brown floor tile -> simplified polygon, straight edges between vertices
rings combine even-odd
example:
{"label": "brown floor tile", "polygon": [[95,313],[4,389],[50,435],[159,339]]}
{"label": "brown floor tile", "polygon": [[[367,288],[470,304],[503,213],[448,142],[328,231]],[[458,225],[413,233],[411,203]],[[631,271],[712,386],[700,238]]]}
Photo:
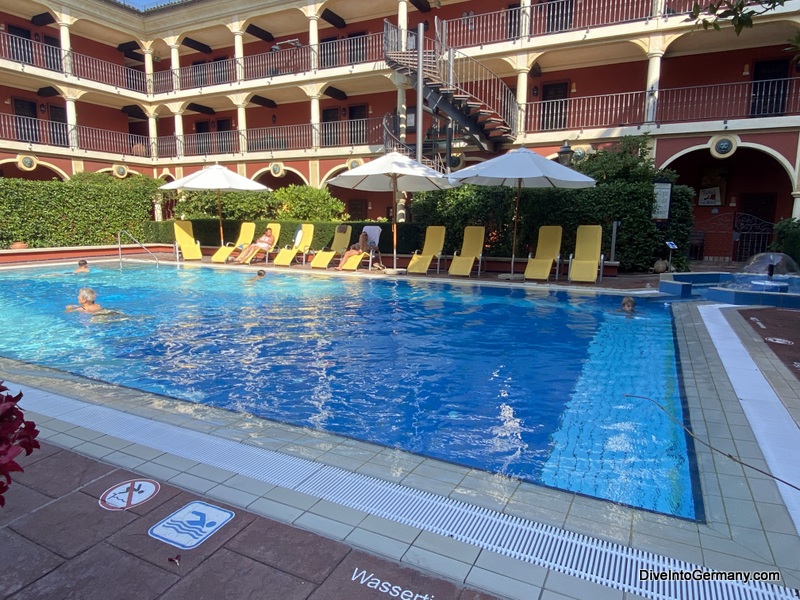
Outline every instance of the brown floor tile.
{"label": "brown floor tile", "polygon": [[160,600],[201,600],[246,599],[305,600],[315,588],[313,584],[222,548],[162,596]]}
{"label": "brown floor tile", "polygon": [[198,499],[195,495],[183,492],[109,537],[108,542],[116,547],[151,563],[158,567],[169,569],[175,565],[169,562],[168,558],[181,554],[180,567],[181,574],[187,574],[195,568],[247,526],[256,518],[252,513],[239,509],[234,509],[211,500],[207,503],[231,510],[235,513],[235,517],[194,549],[184,550],[152,537],[148,533],[151,527],[189,503]]}
{"label": "brown floor tile", "polygon": [[138,517],[122,511],[113,512],[102,509],[95,498],[76,492],[62,497],[37,511],[12,523],[9,527],[14,531],[63,557],[74,557],[97,544]]}
{"label": "brown floor tile", "polygon": [[35,510],[48,503],[53,501],[53,499],[39,492],[12,480],[9,490],[4,494],[5,500],[5,504],[4,508],[0,509],[0,526],[4,526],[34,510]]}
{"label": "brown floor tile", "polygon": [[2,556],[2,568],[0,568],[0,598],[4,598],[8,595],[12,594],[40,578],[63,563],[63,559],[7,529],[0,529],[0,556]]}
{"label": "brown floor tile", "polygon": [[[353,550],[310,598],[313,600],[373,600],[377,598],[396,597],[425,597],[440,600],[458,600],[463,588],[447,581],[431,577],[413,569],[358,551]],[[413,595],[402,596],[404,590],[410,591]]]}
{"label": "brown floor tile", "polygon": [[115,467],[107,465],[75,453],[62,451],[45,457],[25,467],[25,471],[16,475],[15,480],[47,495],[56,498],[74,490],[116,469]]}
{"label": "brown floor tile", "polygon": [[60,448],[38,439],[41,448],[34,449],[30,455],[26,456],[24,453],[18,457],[16,462],[25,469],[30,465],[38,461],[64,451]]}
{"label": "brown floor tile", "polygon": [[[151,479],[134,473],[120,470],[121,471],[115,471],[86,486],[81,488],[81,492],[89,495],[98,500],[107,490],[126,481],[145,478],[146,479]],[[181,490],[172,486],[159,481],[160,489],[158,493],[149,500],[142,504],[133,506],[126,511],[137,515],[146,515],[182,492]]]}
{"label": "brown floor tile", "polygon": [[228,542],[226,547],[266,564],[299,577],[319,584],[331,573],[350,551],[350,547],[343,544],[278,522],[259,518]]}
{"label": "brown floor tile", "polygon": [[99,544],[73,560],[67,562],[47,575],[10,597],[9,600],[154,600],[179,579],[176,575],[160,569],[106,544]]}

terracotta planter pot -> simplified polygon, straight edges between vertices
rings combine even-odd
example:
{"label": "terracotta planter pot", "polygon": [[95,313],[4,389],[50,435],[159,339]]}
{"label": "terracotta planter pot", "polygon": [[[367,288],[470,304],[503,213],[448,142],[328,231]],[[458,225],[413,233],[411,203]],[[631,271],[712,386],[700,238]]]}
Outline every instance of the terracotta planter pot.
{"label": "terracotta planter pot", "polygon": [[28,244],[24,242],[20,241],[16,241],[18,242],[14,242],[10,245],[10,249],[26,249],[28,248]]}

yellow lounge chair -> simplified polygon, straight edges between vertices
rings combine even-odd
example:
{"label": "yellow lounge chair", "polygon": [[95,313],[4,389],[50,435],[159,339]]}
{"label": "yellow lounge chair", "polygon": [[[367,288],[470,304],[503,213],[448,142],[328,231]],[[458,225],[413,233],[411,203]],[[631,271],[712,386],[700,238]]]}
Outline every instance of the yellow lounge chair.
{"label": "yellow lounge chair", "polygon": [[407,273],[427,274],[429,268],[433,258],[437,257],[437,274],[439,273],[441,256],[445,240],[445,234],[446,230],[444,226],[427,226],[422,252],[415,251],[412,256],[407,269]]}
{"label": "yellow lounge chair", "polygon": [[314,228],[314,224],[302,224],[296,230],[292,246],[287,246],[279,251],[273,262],[274,266],[289,266],[299,253],[302,253],[303,259],[303,264],[305,264],[305,259],[311,248],[311,244],[313,240]]}
{"label": "yellow lounge chair", "polygon": [[451,275],[468,276],[469,277],[476,259],[478,263],[478,276],[480,276],[482,257],[482,253],[484,245],[485,228],[482,226],[466,226],[465,230],[460,254],[458,252],[453,256],[448,273]]}
{"label": "yellow lounge chair", "polygon": [[237,249],[240,251],[252,243],[255,233],[255,222],[242,222],[239,235],[235,243],[230,243],[219,248],[212,257],[212,263],[225,263],[230,255]]}
{"label": "yellow lounge chair", "polygon": [[183,221],[179,220],[174,222],[174,233],[176,242],[180,253],[184,260],[202,260],[202,254],[199,243],[194,239],[192,224],[190,221]]}
{"label": "yellow lounge chair", "polygon": [[562,226],[540,226],[539,231],[535,257],[529,258],[524,275],[524,279],[548,280],[554,263],[556,267],[555,274],[555,280],[558,280],[560,266],[560,252],[562,236]]}
{"label": "yellow lounge chair", "polygon": [[602,227],[598,225],[582,225],[577,228],[575,254],[570,254],[568,280],[571,281],[595,283],[598,279],[598,274],[602,282],[602,265],[605,259],[601,252],[602,236]]}
{"label": "yellow lounge chair", "polygon": [[271,248],[267,251],[263,249],[259,249],[256,253],[251,256],[249,260],[245,261],[245,264],[249,264],[258,258],[261,254],[265,254],[265,263],[268,263],[269,259],[269,253],[275,250],[278,244],[281,228],[281,223],[268,223],[265,229],[269,228],[272,230],[274,243]]}
{"label": "yellow lounge chair", "polygon": [[319,268],[326,269],[337,254],[340,256],[344,255],[350,244],[350,240],[352,233],[352,225],[341,224],[337,228],[332,242],[329,248],[317,252],[310,264],[311,268]]}

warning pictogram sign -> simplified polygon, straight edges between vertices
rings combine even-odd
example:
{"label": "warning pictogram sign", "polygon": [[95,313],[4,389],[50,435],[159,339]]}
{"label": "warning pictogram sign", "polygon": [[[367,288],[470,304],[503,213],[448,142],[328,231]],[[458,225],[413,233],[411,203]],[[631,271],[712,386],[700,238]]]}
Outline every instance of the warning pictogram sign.
{"label": "warning pictogram sign", "polygon": [[125,510],[144,503],[151,499],[157,494],[160,489],[160,484],[154,480],[146,479],[135,479],[120,483],[108,489],[100,496],[99,501],[100,506],[106,510],[117,511]]}

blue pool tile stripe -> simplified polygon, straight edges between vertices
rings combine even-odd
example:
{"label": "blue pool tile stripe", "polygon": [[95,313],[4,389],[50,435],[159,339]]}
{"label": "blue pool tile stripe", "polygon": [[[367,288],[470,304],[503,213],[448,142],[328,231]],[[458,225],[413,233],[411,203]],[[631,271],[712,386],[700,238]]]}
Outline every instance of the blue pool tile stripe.
{"label": "blue pool tile stripe", "polygon": [[519,560],[654,600],[706,599],[711,600],[797,600],[796,591],[759,581],[746,584],[738,582],[686,581],[672,582],[639,580],[639,571],[710,571],[697,565],[580,534],[357,473],[171,425],[154,421],[110,408],[20,386],[25,394],[22,408],[158,450],[253,478],[445,536]]}

